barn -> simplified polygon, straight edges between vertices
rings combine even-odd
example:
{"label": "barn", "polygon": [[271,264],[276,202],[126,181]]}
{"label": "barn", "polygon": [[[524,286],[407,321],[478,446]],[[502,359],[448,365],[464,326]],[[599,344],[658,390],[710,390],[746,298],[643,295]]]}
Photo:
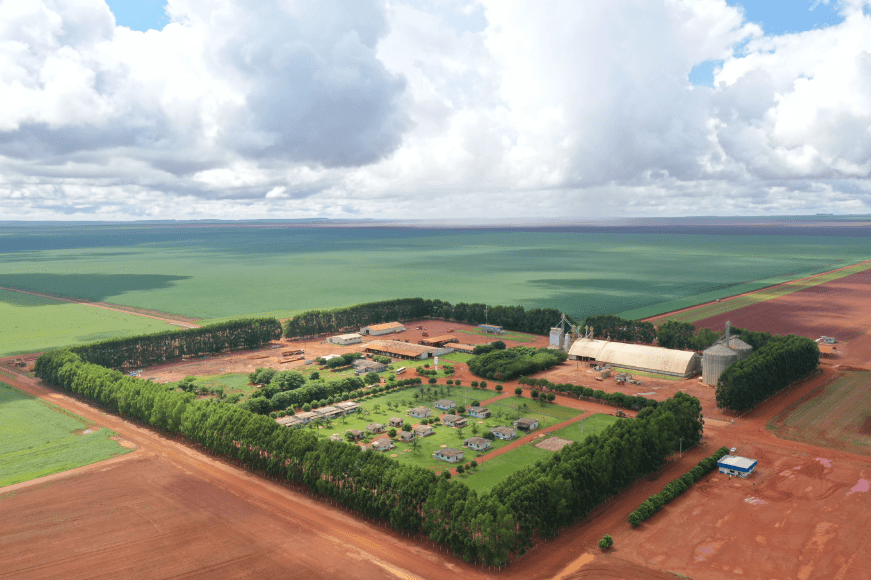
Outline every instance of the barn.
{"label": "barn", "polygon": [[406,329],[400,322],[390,322],[388,323],[372,325],[360,328],[359,334],[366,335],[366,334],[375,336],[396,333],[405,331]]}
{"label": "barn", "polygon": [[430,357],[431,353],[443,354],[435,348],[398,341],[390,340],[373,340],[366,345],[364,350],[371,353],[388,356],[393,358],[417,360],[422,360]]}
{"label": "barn", "polygon": [[333,336],[328,338],[327,341],[333,344],[340,345],[349,345],[359,343],[361,343],[363,339],[361,335],[357,333],[348,333],[350,334],[345,334]]}
{"label": "barn", "polygon": [[572,344],[569,354],[570,360],[587,360],[610,364],[616,367],[645,372],[651,372],[666,375],[686,378],[701,371],[701,358],[696,352],[675,350],[652,346],[621,343],[588,338],[580,338]]}

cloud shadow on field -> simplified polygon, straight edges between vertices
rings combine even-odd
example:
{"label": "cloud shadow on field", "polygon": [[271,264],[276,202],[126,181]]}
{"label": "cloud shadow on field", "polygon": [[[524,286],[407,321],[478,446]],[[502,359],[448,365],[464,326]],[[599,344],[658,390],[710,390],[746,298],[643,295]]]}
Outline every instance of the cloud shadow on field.
{"label": "cloud shadow on field", "polygon": [[[72,298],[80,298],[98,301],[111,301],[110,298],[131,292],[160,290],[173,287],[177,282],[190,279],[190,276],[184,276],[149,274],[95,274],[91,273],[73,274],[21,273],[23,274],[0,274],[0,286],[38,292],[42,292]],[[0,301],[17,306],[40,306],[47,303],[33,296],[14,292],[0,292]]]}

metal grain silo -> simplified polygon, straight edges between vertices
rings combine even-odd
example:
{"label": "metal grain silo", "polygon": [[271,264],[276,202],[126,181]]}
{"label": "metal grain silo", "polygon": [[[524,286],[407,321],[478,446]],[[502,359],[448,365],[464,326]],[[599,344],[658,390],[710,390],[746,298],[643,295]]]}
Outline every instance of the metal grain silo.
{"label": "metal grain silo", "polygon": [[720,375],[730,365],[738,360],[738,353],[722,344],[718,343],[703,351],[702,360],[702,382],[709,385],[716,385]]}
{"label": "metal grain silo", "polygon": [[739,338],[735,337],[729,337],[728,344],[729,348],[738,354],[738,360],[744,360],[752,354],[753,348]]}

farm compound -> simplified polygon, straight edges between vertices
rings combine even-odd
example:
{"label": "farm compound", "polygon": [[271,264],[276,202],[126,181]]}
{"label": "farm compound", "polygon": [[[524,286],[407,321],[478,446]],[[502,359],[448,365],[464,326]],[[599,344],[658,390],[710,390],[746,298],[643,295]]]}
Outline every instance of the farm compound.
{"label": "farm compound", "polygon": [[580,338],[573,343],[569,353],[569,359],[574,360],[598,361],[622,368],[644,372],[651,372],[665,375],[685,378],[698,373],[701,369],[701,357],[695,352],[676,350],[643,345],[620,343],[589,338]]}

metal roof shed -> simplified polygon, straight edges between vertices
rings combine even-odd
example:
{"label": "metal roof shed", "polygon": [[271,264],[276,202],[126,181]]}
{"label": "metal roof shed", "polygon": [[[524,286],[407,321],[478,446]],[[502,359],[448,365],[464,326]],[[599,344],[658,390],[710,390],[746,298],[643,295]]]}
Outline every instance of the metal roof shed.
{"label": "metal roof shed", "polygon": [[758,461],[753,459],[736,456],[728,455],[721,458],[717,463],[720,473],[732,475],[737,475],[745,478],[752,473],[757,465]]}

